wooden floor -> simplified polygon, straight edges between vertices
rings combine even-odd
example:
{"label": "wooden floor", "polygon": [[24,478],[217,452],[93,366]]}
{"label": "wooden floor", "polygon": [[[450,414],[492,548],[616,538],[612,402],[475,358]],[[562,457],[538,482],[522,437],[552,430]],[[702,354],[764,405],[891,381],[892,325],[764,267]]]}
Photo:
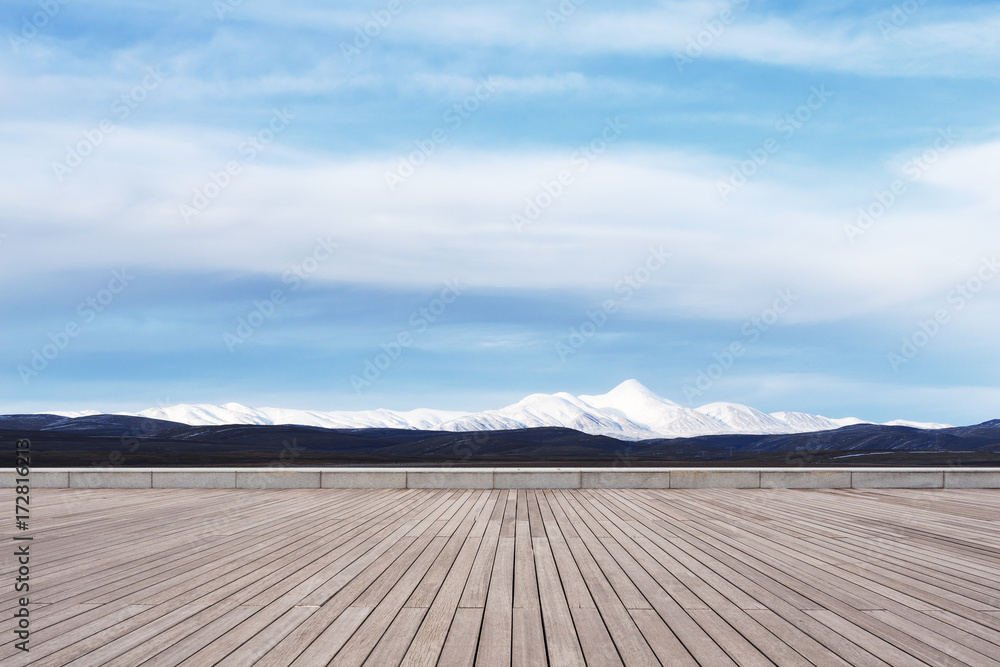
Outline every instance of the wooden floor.
{"label": "wooden floor", "polygon": [[[171,666],[396,665],[794,665],[1000,665],[1000,492],[984,490],[610,490],[532,491],[377,490],[37,490],[32,491],[31,654],[18,653],[11,644],[12,586],[4,585],[1,665]],[[13,558],[2,560],[10,582]]]}

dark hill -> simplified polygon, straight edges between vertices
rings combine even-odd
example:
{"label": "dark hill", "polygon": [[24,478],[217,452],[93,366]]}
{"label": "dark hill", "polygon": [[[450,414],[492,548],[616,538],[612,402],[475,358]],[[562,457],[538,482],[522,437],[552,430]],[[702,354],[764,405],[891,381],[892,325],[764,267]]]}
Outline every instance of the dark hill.
{"label": "dark hill", "polygon": [[33,467],[112,465],[137,466],[252,466],[295,465],[569,466],[798,465],[1000,465],[1000,419],[977,425],[933,430],[897,426],[855,425],[834,430],[800,434],[707,436],[630,442],[559,428],[543,428],[480,432],[461,432],[382,429],[335,430],[304,426],[192,426],[166,421],[116,415],[68,418],[51,415],[0,415],[0,440],[31,439]]}

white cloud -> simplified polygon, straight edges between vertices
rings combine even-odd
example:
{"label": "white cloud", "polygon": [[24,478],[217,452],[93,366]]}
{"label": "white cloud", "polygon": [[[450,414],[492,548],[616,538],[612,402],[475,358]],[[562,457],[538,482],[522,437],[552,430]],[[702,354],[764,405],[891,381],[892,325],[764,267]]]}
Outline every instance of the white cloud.
{"label": "white cloud", "polygon": [[[9,143],[0,181],[0,203],[9,216],[5,246],[12,275],[31,271],[40,263],[65,269],[103,269],[124,263],[152,268],[282,272],[312,247],[316,238],[331,236],[342,244],[343,255],[323,265],[316,278],[388,284],[436,284],[455,275],[478,287],[609,289],[654,246],[664,245],[674,253],[668,268],[660,272],[635,306],[698,316],[752,315],[775,289],[790,287],[804,295],[789,321],[835,319],[905,306],[919,313],[934,305],[952,283],[974,270],[995,235],[995,143],[958,149],[913,186],[913,197],[931,197],[914,207],[904,201],[851,246],[842,235],[859,202],[833,170],[809,185],[790,188],[761,173],[726,205],[714,189],[730,163],[710,156],[615,145],[580,172],[571,152],[440,150],[395,192],[388,190],[383,173],[394,166],[393,157],[351,159],[299,152],[274,142],[223,190],[205,211],[185,223],[178,210],[230,160],[241,158],[235,149],[244,136],[180,128],[120,128],[60,185],[49,165],[78,134],[76,127],[24,123],[0,128],[0,135],[21,137]],[[510,220],[555,179],[561,170],[571,173],[572,183],[519,235]],[[979,195],[964,206],[934,206],[934,197],[971,189]]]}
{"label": "white cloud", "polygon": [[891,17],[891,11],[877,12],[852,20],[811,21],[807,16],[783,17],[756,13],[752,4],[746,11],[735,8],[727,25],[717,22],[721,12],[735,4],[666,2],[655,8],[600,10],[596,7],[583,7],[562,23],[550,28],[541,12],[514,22],[509,11],[479,9],[456,12],[433,8],[418,11],[384,39],[403,42],[432,37],[437,43],[490,45],[522,48],[537,52],[588,54],[630,53],[669,56],[685,53],[693,42],[695,58],[724,58],[801,68],[854,72],[871,75],[945,75],[961,77],[993,77],[1000,60],[1000,43],[995,39],[1000,23],[997,11],[949,9],[948,13],[923,10],[884,36],[879,23]]}
{"label": "white cloud", "polygon": [[940,160],[926,171],[922,179],[926,183],[960,192],[970,205],[980,209],[987,214],[1000,215],[1000,145],[1000,141],[988,141],[986,142],[964,146],[960,144],[941,156]]}
{"label": "white cloud", "polygon": [[[900,378],[886,376],[885,380],[856,378],[832,374],[803,372],[791,374],[751,374],[726,376],[712,387],[713,397],[744,403],[765,411],[783,410],[819,413],[833,418],[849,416],[875,421],[906,419],[917,421],[936,421],[958,425],[976,424],[996,418],[996,407],[1000,401],[1000,388],[969,384],[923,384],[918,380],[899,382]],[[859,397],[874,397],[868,410],[859,406]]]}

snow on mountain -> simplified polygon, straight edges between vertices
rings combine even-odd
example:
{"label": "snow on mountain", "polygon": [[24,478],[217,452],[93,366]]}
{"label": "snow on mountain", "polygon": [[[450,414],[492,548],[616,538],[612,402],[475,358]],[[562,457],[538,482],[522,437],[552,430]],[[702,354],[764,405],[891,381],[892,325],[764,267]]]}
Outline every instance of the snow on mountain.
{"label": "snow on mountain", "polygon": [[[792,430],[792,432],[805,432],[835,429],[848,424],[839,422],[844,420],[836,420],[806,413],[782,411],[770,413],[770,416],[788,425]],[[853,420],[853,423],[863,423],[859,420]]]}
{"label": "snow on mountain", "polygon": [[235,424],[258,425],[301,425],[343,429],[366,428],[392,428],[429,430],[438,428],[444,423],[461,417],[469,413],[457,411],[418,409],[407,411],[394,411],[383,409],[363,411],[313,411],[278,408],[252,408],[235,403],[228,403],[222,406],[202,405],[179,405],[162,408],[155,408],[139,411],[138,416],[167,420],[193,425],[212,425]]}
{"label": "snow on mountain", "polygon": [[851,417],[845,418],[836,418],[829,420],[835,424],[835,428],[839,428],[844,426],[848,426],[862,424],[872,424],[875,422],[866,421]]}
{"label": "snow on mountain", "polygon": [[[205,404],[185,405],[178,405],[169,407],[148,409],[138,412],[138,416],[177,422],[192,425],[214,425],[237,424],[261,425],[271,423],[261,415],[262,410],[253,409],[234,403],[228,403],[221,406],[217,406]],[[117,413],[126,415],[131,413]]]}
{"label": "snow on mountain", "polygon": [[[381,409],[361,411],[319,411],[276,408],[251,408],[234,402],[218,406],[205,404],[179,405],[143,410],[137,415],[192,425],[301,425],[343,429],[382,428],[459,431],[502,430],[544,427],[559,427],[628,440],[726,434],[778,434],[828,430],[850,425],[872,423],[853,418],[834,419],[800,412],[776,412],[767,414],[742,404],[721,402],[711,403],[695,409],[684,407],[659,396],[635,380],[627,380],[605,394],[574,396],[568,393],[534,394],[503,408],[475,413],[427,409],[400,411]],[[931,429],[948,428],[946,424],[924,423],[896,420],[887,424]],[[49,413],[72,417],[96,415],[101,413],[89,411]]]}
{"label": "snow on mountain", "polygon": [[725,402],[715,402],[697,408],[697,412],[710,416],[730,427],[735,432],[750,434],[763,434],[786,433],[794,432],[794,428],[787,423],[773,416],[744,405]]}
{"label": "snow on mountain", "polygon": [[51,411],[44,413],[62,417],[73,418],[92,416],[103,414],[95,410],[83,410],[81,411]]}
{"label": "snow on mountain", "polygon": [[601,395],[581,395],[579,399],[592,406],[604,409],[613,409],[634,415],[647,414],[653,414],[665,407],[680,407],[679,404],[659,396],[634,379],[630,379],[621,383],[609,392]]}
{"label": "snow on mountain", "polygon": [[462,431],[510,429],[542,427],[565,427],[589,433],[632,439],[657,437],[654,432],[620,414],[602,412],[578,398],[566,393],[560,393],[552,395],[533,394],[512,405],[500,409],[468,415],[443,424],[445,430]]}
{"label": "snow on mountain", "polygon": [[953,426],[946,424],[929,422],[917,422],[905,420],[894,420],[889,422],[884,423],[884,425],[895,426],[903,426],[922,429],[931,429],[929,430],[937,429],[950,428]]}
{"label": "snow on mountain", "polygon": [[606,394],[600,395],[581,395],[579,399],[605,413],[618,415],[642,425],[654,435],[646,437],[676,436],[731,433],[733,431],[728,425],[710,416],[680,405],[657,395],[637,381],[633,379],[625,381]]}

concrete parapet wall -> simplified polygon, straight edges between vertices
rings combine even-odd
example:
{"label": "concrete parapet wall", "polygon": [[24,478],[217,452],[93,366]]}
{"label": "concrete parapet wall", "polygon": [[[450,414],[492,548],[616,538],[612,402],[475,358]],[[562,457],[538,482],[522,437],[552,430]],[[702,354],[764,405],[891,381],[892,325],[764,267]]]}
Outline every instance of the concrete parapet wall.
{"label": "concrete parapet wall", "polygon": [[989,470],[945,470],[944,475],[944,484],[945,488],[1000,488],[1000,470],[995,469]]}
{"label": "concrete parapet wall", "polygon": [[638,488],[645,489],[658,488],[663,489],[670,488],[670,478],[671,474],[669,471],[655,470],[648,471],[643,469],[625,470],[619,468],[612,470],[591,470],[581,469],[581,483],[580,488],[612,489],[617,488]]}
{"label": "concrete parapet wall", "polygon": [[670,488],[677,489],[684,488],[688,489],[717,488],[728,488],[739,489],[760,487],[760,469],[732,470],[706,470],[677,470],[671,471],[670,480]]}
{"label": "concrete parapet wall", "polygon": [[[591,488],[595,489],[634,488],[676,489],[743,488],[857,489],[908,488],[1000,489],[1000,468],[620,468],[343,468],[296,467],[280,468],[219,468],[37,468],[30,471],[30,486],[34,488],[96,488],[100,489],[179,488],[238,488],[242,489],[333,488],[379,489],[396,488],[500,489]],[[17,473],[10,468],[0,471],[0,488],[13,488],[17,483]]]}
{"label": "concrete parapet wall", "polygon": [[409,469],[405,473],[404,488],[452,488],[475,489],[494,489],[494,476],[492,470],[478,470],[458,469],[450,470],[440,469],[418,470]]}
{"label": "concrete parapet wall", "polygon": [[912,471],[878,470],[880,471],[866,471],[852,472],[852,488],[944,488],[944,470]]}
{"label": "concrete parapet wall", "polygon": [[760,488],[852,488],[852,471],[829,471],[819,470],[801,471],[795,469],[778,471],[764,470],[760,471]]}

